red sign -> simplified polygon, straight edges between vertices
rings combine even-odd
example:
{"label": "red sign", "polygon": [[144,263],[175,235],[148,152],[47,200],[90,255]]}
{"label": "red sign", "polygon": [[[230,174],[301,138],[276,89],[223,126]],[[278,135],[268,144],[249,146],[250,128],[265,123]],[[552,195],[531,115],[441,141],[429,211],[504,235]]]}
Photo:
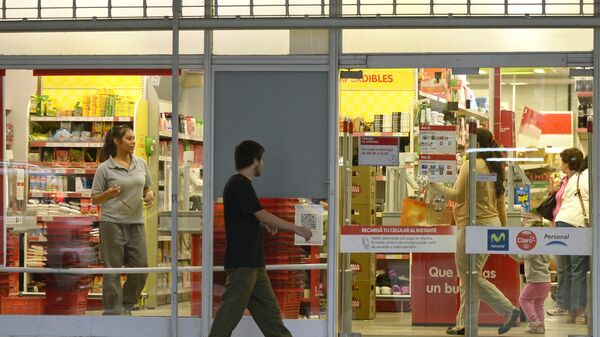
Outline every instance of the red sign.
{"label": "red sign", "polygon": [[516,238],[516,242],[518,247],[523,250],[526,251],[532,250],[536,246],[537,242],[537,238],[535,234],[531,231],[527,230],[524,230],[519,233]]}

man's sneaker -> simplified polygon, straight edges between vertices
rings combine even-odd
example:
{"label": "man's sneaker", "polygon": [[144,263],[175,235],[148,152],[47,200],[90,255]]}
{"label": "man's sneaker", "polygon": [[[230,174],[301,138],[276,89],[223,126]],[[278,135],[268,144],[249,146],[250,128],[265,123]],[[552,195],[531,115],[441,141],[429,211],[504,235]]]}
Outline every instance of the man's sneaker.
{"label": "man's sneaker", "polygon": [[568,310],[565,309],[559,306],[556,306],[547,310],[547,314],[551,316],[563,316],[568,314]]}

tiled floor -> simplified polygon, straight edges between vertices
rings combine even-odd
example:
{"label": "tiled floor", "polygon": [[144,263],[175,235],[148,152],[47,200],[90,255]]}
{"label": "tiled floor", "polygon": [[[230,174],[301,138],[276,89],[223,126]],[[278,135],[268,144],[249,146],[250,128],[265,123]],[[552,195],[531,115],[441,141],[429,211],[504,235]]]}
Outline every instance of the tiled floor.
{"label": "tiled floor", "polygon": [[[437,336],[446,336],[445,331],[447,327],[441,326],[430,326],[426,327],[410,325],[411,313],[377,313],[375,320],[361,321],[353,321],[353,332],[359,332],[368,337],[391,336],[418,336],[422,337]],[[582,323],[574,324],[565,324],[566,316],[547,316],[546,321],[546,337],[566,337],[570,335],[586,335],[587,329],[587,325]],[[524,332],[528,324],[524,323],[508,332],[505,336],[545,336],[543,335],[532,335]],[[481,327],[479,330],[479,336],[498,336],[497,331],[497,327]]]}
{"label": "tiled floor", "polygon": [[[429,337],[446,336],[445,332],[446,326],[411,326],[411,312],[399,313],[392,313],[378,312],[374,320],[353,320],[353,332],[357,332],[362,333],[363,337],[391,337],[395,336],[400,337],[412,336]],[[587,326],[581,322],[574,324],[565,324],[566,316],[546,316],[546,337],[566,337],[570,335],[587,335]],[[171,316],[171,305],[164,305],[153,309],[147,309],[137,310],[133,312],[133,316]],[[528,324],[524,323],[519,326],[512,329],[504,336],[544,336],[542,335],[532,335],[524,332]],[[479,336],[497,336],[497,328],[491,327],[481,327],[479,330]],[[179,316],[190,316],[190,306],[189,302],[183,302],[179,304]],[[88,311],[86,315],[101,315],[101,311]]]}

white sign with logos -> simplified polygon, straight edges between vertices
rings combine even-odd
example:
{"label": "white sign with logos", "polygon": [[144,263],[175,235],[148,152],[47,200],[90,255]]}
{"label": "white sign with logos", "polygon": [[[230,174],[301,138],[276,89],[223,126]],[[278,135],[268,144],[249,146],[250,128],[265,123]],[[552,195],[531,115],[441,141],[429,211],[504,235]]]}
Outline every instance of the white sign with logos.
{"label": "white sign with logos", "polygon": [[434,154],[447,154],[456,153],[457,143],[456,126],[421,126],[419,130],[419,144],[421,153]]}
{"label": "white sign with logos", "polygon": [[452,183],[456,181],[457,171],[456,155],[427,154],[421,154],[419,157],[419,174],[428,177],[430,182]]}
{"label": "white sign with logos", "polygon": [[302,237],[298,235],[295,235],[295,245],[323,245],[323,208],[321,205],[307,204],[295,205],[295,225],[305,227],[311,231],[312,235],[311,239],[307,241]]}
{"label": "white sign with logos", "polygon": [[539,227],[500,227],[470,226],[466,228],[466,252],[469,254],[541,254],[564,255],[592,255],[592,228]]}
{"label": "white sign with logos", "polygon": [[423,253],[451,253],[456,251],[456,235],[454,226],[361,226],[351,225],[341,227],[341,252],[346,253],[371,252],[374,253],[395,253],[399,252],[408,253],[416,252]]}
{"label": "white sign with logos", "polygon": [[388,166],[395,166],[399,164],[399,138],[395,137],[360,137],[359,141],[358,156],[358,161],[359,165]]}

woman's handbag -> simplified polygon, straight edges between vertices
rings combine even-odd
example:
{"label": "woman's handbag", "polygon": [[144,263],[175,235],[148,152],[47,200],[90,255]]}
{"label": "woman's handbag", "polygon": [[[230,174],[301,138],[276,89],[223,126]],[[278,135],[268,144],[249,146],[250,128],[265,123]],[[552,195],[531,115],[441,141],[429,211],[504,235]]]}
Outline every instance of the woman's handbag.
{"label": "woman's handbag", "polygon": [[557,203],[556,198],[556,192],[554,192],[545,199],[536,209],[537,213],[547,220],[553,221],[554,219],[554,210],[556,206]]}

